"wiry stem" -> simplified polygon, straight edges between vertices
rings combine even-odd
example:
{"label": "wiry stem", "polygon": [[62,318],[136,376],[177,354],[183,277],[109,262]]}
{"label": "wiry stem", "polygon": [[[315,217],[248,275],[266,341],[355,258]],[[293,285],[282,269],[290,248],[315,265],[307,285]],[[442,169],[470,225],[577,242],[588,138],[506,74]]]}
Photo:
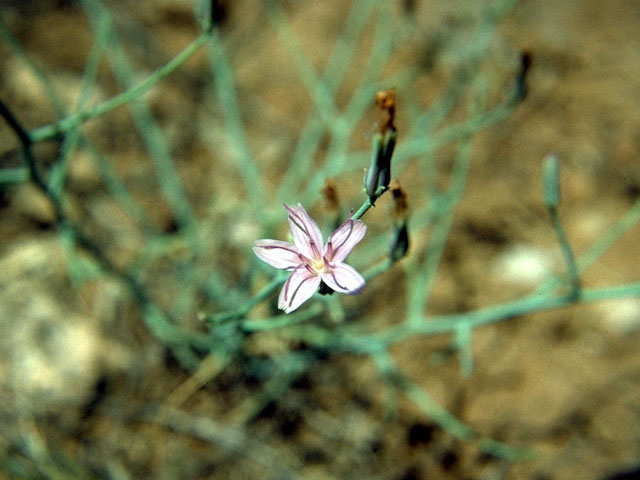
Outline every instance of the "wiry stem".
{"label": "wiry stem", "polygon": [[203,337],[197,334],[188,334],[173,325],[170,320],[156,308],[145,288],[133,275],[116,267],[97,244],[66,216],[60,196],[50,189],[45,180],[38,170],[32,148],[34,142],[15,115],[11,111],[4,102],[0,101],[0,113],[17,137],[21,145],[31,181],[43,192],[53,205],[56,223],[62,228],[71,232],[77,245],[89,253],[102,269],[120,280],[127,286],[143,309],[145,319],[147,319],[152,332],[169,345],[186,344],[198,345],[202,349],[206,344]]}
{"label": "wiry stem", "polygon": [[210,32],[206,31],[201,34],[183,50],[165,65],[157,70],[146,79],[124,92],[96,105],[91,108],[74,113],[53,124],[47,125],[34,130],[29,134],[30,140],[34,143],[59,137],[83,123],[91,119],[104,114],[138,98],[159,82],[178,68],[205,44],[210,38]]}

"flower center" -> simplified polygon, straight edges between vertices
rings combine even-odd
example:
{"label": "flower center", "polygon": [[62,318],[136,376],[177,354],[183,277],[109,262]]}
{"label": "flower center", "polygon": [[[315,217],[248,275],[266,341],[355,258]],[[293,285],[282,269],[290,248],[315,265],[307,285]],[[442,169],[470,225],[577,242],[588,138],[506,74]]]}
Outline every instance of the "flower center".
{"label": "flower center", "polygon": [[317,273],[321,273],[325,270],[325,265],[324,258],[320,257],[321,258],[315,259],[311,262],[311,266]]}

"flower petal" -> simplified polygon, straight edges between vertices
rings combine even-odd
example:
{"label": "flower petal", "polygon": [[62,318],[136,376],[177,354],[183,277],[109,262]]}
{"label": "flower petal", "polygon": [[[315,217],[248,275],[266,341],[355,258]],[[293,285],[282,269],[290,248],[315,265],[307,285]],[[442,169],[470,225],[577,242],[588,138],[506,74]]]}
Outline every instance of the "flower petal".
{"label": "flower petal", "polygon": [[309,272],[305,267],[298,267],[291,274],[281,290],[279,297],[278,307],[286,313],[290,313],[296,309],[316,292],[319,286],[321,279],[317,274]]}
{"label": "flower petal", "polygon": [[333,265],[329,272],[322,274],[322,280],[333,290],[341,293],[352,294],[359,294],[364,287],[365,279],[352,267],[343,263],[338,263]]}
{"label": "flower petal", "polygon": [[323,240],[321,232],[317,224],[310,217],[302,205],[299,202],[296,206],[291,207],[284,205],[289,213],[288,217],[291,232],[296,246],[300,252],[309,259],[319,259],[322,255],[322,250]]}
{"label": "flower petal", "polygon": [[302,263],[299,252],[295,245],[288,242],[268,239],[264,239],[255,241],[253,251],[258,258],[270,265],[276,268],[286,270],[294,269]]}
{"label": "flower petal", "polygon": [[362,239],[366,232],[367,228],[365,224],[358,220],[352,220],[350,216],[344,223],[329,236],[325,250],[325,254],[329,262],[342,262],[358,242]]}

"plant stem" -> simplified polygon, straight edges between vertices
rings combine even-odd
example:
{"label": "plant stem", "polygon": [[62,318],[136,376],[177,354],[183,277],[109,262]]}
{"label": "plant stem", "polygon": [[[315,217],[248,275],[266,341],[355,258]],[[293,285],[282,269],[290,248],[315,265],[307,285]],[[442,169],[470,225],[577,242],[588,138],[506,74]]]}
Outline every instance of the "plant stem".
{"label": "plant stem", "polygon": [[210,37],[210,32],[203,32],[192,42],[166,64],[157,70],[146,79],[124,92],[96,105],[91,108],[74,113],[53,124],[43,126],[32,131],[29,135],[32,144],[59,137],[64,133],[91,119],[106,113],[138,98],[160,81],[177,69],[206,43]]}

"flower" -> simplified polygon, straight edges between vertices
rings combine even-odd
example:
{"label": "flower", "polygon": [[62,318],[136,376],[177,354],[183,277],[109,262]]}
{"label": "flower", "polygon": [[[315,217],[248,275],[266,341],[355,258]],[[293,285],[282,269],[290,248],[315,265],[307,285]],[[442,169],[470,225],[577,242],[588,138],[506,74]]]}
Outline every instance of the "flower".
{"label": "flower", "polygon": [[342,262],[358,242],[362,239],[366,232],[366,227],[361,221],[352,219],[351,214],[346,221],[330,235],[324,247],[321,231],[299,202],[294,208],[284,205],[287,211],[290,228],[294,244],[284,241],[265,239],[255,241],[253,249],[256,256],[273,267],[291,272],[280,293],[278,307],[288,313],[292,312],[312,296],[322,282],[335,291],[348,294],[359,294],[366,281],[354,268]]}

